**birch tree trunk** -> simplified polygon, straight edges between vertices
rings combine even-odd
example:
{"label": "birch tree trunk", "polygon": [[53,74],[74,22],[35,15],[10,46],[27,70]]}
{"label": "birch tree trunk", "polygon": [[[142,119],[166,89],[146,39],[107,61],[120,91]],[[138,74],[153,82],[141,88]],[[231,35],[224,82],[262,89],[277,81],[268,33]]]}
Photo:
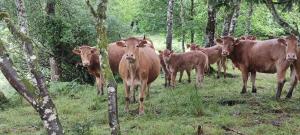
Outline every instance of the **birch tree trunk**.
{"label": "birch tree trunk", "polygon": [[298,38],[300,36],[299,31],[298,32],[297,28],[294,28],[290,25],[283,19],[279,16],[272,1],[273,0],[265,0],[266,5],[269,10],[270,11],[272,15],[274,20],[282,27],[284,28],[286,32],[295,34]]}
{"label": "birch tree trunk", "polygon": [[[15,0],[15,4],[17,9],[18,22],[20,30],[20,32],[24,33],[26,35],[30,35],[28,34],[28,30],[27,15],[25,9],[25,4],[23,0]],[[28,45],[27,46],[25,42],[22,42],[22,46],[23,50],[27,50],[26,47],[30,47],[27,49],[32,50],[32,47]],[[35,84],[36,84],[36,80],[35,80],[33,75],[29,72],[28,75],[29,73],[30,78],[34,83]],[[31,53],[33,52],[28,52],[24,51],[24,56],[27,58],[29,58],[30,53]],[[30,65],[27,60],[26,63],[27,61],[28,70],[31,70],[31,68],[29,65]]]}
{"label": "birch tree trunk", "polygon": [[206,30],[206,47],[210,47],[214,45],[215,27],[216,29],[216,10],[214,5],[213,2],[209,1],[208,2],[208,18]]}
{"label": "birch tree trunk", "polygon": [[231,24],[234,13],[234,7],[231,5],[227,5],[229,6],[226,6],[225,10],[227,13],[225,17],[224,16],[223,30],[222,34],[223,36],[227,36],[229,35],[229,31]]}
{"label": "birch tree trunk", "polygon": [[[191,0],[191,7],[190,11],[191,9],[190,14],[190,21],[193,21],[194,20],[195,12],[195,8],[194,4],[195,4],[194,0]],[[191,30],[191,43],[194,43],[194,39],[195,33],[193,27]]]}
{"label": "birch tree trunk", "polygon": [[105,26],[107,15],[106,15],[108,0],[99,0],[100,2],[97,6],[97,10],[94,9],[89,0],[86,0],[86,4],[90,9],[91,13],[94,17],[96,24],[96,28],[98,36],[98,48],[99,46],[101,52],[100,53],[101,56],[99,56],[100,59],[102,64],[100,65],[104,74],[104,77],[107,83],[108,99],[108,109],[109,125],[111,129],[111,134],[114,135],[119,135],[121,134],[118,116],[118,112],[117,91],[117,84],[115,80],[109,64],[107,49],[108,43],[106,25]]}
{"label": "birch tree trunk", "polygon": [[[47,87],[46,87],[44,78],[39,69],[36,61],[37,57],[33,53],[33,43],[31,39],[25,34],[19,31],[15,26],[9,17],[8,13],[0,12],[0,20],[5,22],[10,32],[11,32],[15,39],[20,41],[25,44],[24,49],[25,54],[26,52],[26,59],[31,72],[37,82],[37,87],[33,86],[28,80],[22,78],[18,75],[16,70],[13,65],[12,61],[10,60],[4,47],[4,43],[0,40],[0,67],[2,72],[11,85],[15,88],[17,92],[27,100],[31,105],[39,114],[42,121],[49,135],[63,135],[63,129],[58,117],[58,115],[54,104],[49,94]],[[30,84],[34,87],[29,87],[28,84]]]}
{"label": "birch tree trunk", "polygon": [[[54,57],[50,57],[52,58],[49,58],[50,69],[51,73],[51,81],[58,81],[60,77],[60,70],[61,72],[60,68],[59,64],[60,64],[56,58]],[[55,8],[56,4],[55,0],[47,0],[46,6],[45,11],[46,9],[47,18],[47,22],[48,20],[49,24],[51,23],[53,18],[55,15]],[[53,37],[54,39],[55,37],[54,33],[53,35],[52,33]],[[52,44],[52,45],[49,46],[57,46]]]}
{"label": "birch tree trunk", "polygon": [[237,0],[235,4],[234,2],[234,12],[233,17],[232,17],[230,26],[229,31],[229,35],[234,35],[235,29],[237,24],[238,18],[240,14],[240,8],[241,0]]}
{"label": "birch tree trunk", "polygon": [[183,0],[180,0],[180,8],[181,6],[180,14],[181,22],[181,26],[182,32],[181,30],[182,34],[181,32],[182,38],[182,51],[185,52],[185,33],[186,35],[185,30],[185,22],[184,15],[185,17],[184,10],[184,5]]}
{"label": "birch tree trunk", "polygon": [[173,14],[174,0],[168,0],[167,16],[167,29],[166,44],[166,48],[170,50],[172,50],[172,42],[173,26]]}
{"label": "birch tree trunk", "polygon": [[254,9],[254,2],[251,0],[249,3],[248,16],[247,14],[246,28],[245,35],[250,35],[251,33],[252,17]]}

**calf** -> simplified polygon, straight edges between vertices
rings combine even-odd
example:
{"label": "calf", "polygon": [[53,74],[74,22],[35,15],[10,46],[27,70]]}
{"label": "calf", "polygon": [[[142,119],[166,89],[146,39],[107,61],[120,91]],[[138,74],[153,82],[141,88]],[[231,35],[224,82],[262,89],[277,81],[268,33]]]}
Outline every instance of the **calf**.
{"label": "calf", "polygon": [[274,39],[262,41],[258,41],[244,40],[235,39],[227,36],[216,40],[219,44],[222,44],[222,54],[232,60],[232,61],[242,73],[243,83],[243,88],[241,93],[246,93],[248,74],[251,73],[252,88],[252,92],[256,94],[255,78],[256,80],[256,72],[267,73],[277,73],[277,88],[276,99],[280,99],[281,92],[284,85],[285,79],[285,75],[286,71],[293,61],[294,62],[297,58],[296,54],[297,48],[297,38],[293,35],[284,38]]}
{"label": "calf", "polygon": [[85,67],[87,67],[89,73],[95,77],[96,79],[96,84],[98,92],[98,96],[99,94],[103,95],[104,93],[103,94],[104,79],[101,70],[100,66],[100,62],[99,58],[101,58],[101,56],[99,50],[96,48],[85,45],[83,45],[77,49],[73,49],[73,53],[81,56],[82,64]]}
{"label": "calf", "polygon": [[139,99],[140,97],[139,115],[144,113],[144,102],[145,90],[148,94],[150,85],[158,76],[160,72],[160,61],[158,56],[155,52],[153,48],[150,47],[146,40],[142,40],[135,38],[128,38],[128,39],[121,41],[117,42],[118,47],[122,47],[125,49],[125,53],[122,58],[119,65],[119,72],[124,84],[125,88],[125,100],[126,104],[125,109],[127,113],[129,110],[129,95],[130,91],[133,91],[134,87],[139,85],[141,86],[140,90],[140,94]]}
{"label": "calf", "polygon": [[204,52],[208,57],[209,61],[209,64],[212,64],[217,63],[218,72],[217,74],[217,78],[221,77],[220,76],[221,68],[222,67],[224,71],[224,78],[226,78],[226,57],[223,57],[222,52],[222,46],[218,45],[213,46],[208,48],[202,48],[197,45],[193,43],[190,44],[189,43],[187,47],[191,49],[189,50],[196,50]]}
{"label": "calf", "polygon": [[196,70],[197,75],[197,79],[196,82],[197,86],[201,86],[202,82],[203,82],[205,70],[208,70],[208,59],[207,55],[200,51],[192,51],[184,53],[172,53],[174,52],[167,49],[165,51],[164,49],[163,56],[164,62],[165,62],[171,75],[171,86],[175,87],[175,81],[176,75],[178,71],[182,71],[186,70],[190,72],[194,67]]}

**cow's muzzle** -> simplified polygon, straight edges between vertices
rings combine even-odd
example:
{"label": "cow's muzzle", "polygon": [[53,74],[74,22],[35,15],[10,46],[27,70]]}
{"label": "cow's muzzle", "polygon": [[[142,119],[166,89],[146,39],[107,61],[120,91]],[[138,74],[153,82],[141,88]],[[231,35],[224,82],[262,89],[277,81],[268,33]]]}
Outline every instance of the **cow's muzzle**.
{"label": "cow's muzzle", "polygon": [[88,62],[84,62],[83,61],[82,66],[87,67],[91,64]]}
{"label": "cow's muzzle", "polygon": [[296,60],[297,60],[297,55],[294,53],[288,53],[286,59],[288,60],[286,61],[292,62]]}

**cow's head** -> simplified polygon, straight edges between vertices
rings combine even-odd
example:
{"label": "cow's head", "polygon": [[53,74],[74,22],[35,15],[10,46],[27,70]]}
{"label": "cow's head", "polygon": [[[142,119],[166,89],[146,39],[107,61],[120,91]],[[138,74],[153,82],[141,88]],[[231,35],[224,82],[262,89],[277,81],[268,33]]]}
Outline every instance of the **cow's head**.
{"label": "cow's head", "polygon": [[278,41],[280,43],[286,47],[286,60],[290,61],[294,61],[297,60],[297,54],[296,56],[297,51],[298,41],[297,37],[295,35],[291,35],[289,36],[288,36],[284,38],[279,38]]}
{"label": "cow's head", "polygon": [[173,50],[166,49],[162,52],[163,54],[163,59],[165,63],[169,63],[169,61],[171,57],[172,53],[173,55]]}
{"label": "cow's head", "polygon": [[193,43],[189,44],[187,44],[187,48],[191,48],[189,49],[193,51],[195,50],[199,50],[197,49],[199,48],[197,44]]}
{"label": "cow's head", "polygon": [[99,55],[99,50],[97,48],[84,45],[78,48],[79,49],[75,48],[73,49],[73,53],[81,56],[82,64],[85,67],[92,65],[91,64],[92,59],[95,54]]}
{"label": "cow's head", "polygon": [[234,45],[235,47],[238,43],[239,45],[239,39],[236,39],[232,37],[228,36],[224,36],[224,37],[216,39],[216,43],[221,45],[222,47],[222,54],[223,56],[227,56],[231,54],[231,53],[234,49]]}
{"label": "cow's head", "polygon": [[147,42],[148,43],[146,39],[145,38],[142,40],[135,38],[129,38],[127,39],[122,41],[118,41],[117,44],[118,46],[126,48],[125,49],[125,55],[124,53],[126,60],[130,63],[134,63],[137,59],[138,61],[139,55],[139,49],[147,46]]}

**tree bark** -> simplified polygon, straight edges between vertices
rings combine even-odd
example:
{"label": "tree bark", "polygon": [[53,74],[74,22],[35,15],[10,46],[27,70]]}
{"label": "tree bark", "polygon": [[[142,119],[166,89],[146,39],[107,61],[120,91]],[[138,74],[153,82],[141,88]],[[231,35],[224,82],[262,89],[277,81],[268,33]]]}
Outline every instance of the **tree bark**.
{"label": "tree bark", "polygon": [[168,2],[167,17],[167,31],[166,44],[166,48],[170,50],[172,50],[172,42],[173,26],[173,14],[174,0],[169,0]]}
{"label": "tree bark", "polygon": [[54,57],[50,57],[52,58],[49,58],[50,67],[51,73],[51,81],[58,81],[60,76],[60,74],[57,63]]}
{"label": "tree bark", "polygon": [[117,85],[110,67],[109,66],[108,56],[107,49],[108,44],[107,33],[105,22],[107,17],[106,15],[107,7],[108,0],[102,0],[97,6],[97,11],[95,10],[94,9],[89,0],[86,0],[86,3],[88,7],[89,7],[91,12],[94,17],[96,24],[96,28],[99,40],[98,41],[98,46],[100,49],[100,54],[99,59],[103,62],[99,62],[103,64],[100,65],[104,74],[104,77],[107,83],[108,99],[108,107],[109,125],[111,129],[111,133],[112,135],[116,135],[121,134],[118,116],[117,91]]}
{"label": "tree bark", "polygon": [[229,31],[231,24],[234,13],[234,7],[231,5],[227,5],[225,9],[225,10],[227,13],[225,17],[224,16],[223,30],[222,34],[223,36],[227,36],[229,35]]}
{"label": "tree bark", "polygon": [[[193,21],[194,19],[195,12],[195,8],[194,4],[195,4],[194,0],[191,0],[191,7],[190,11],[191,9],[190,14],[190,21]],[[193,28],[191,28],[191,43],[194,43],[194,40],[195,32]]]}
{"label": "tree bark", "polygon": [[249,6],[248,13],[246,23],[246,28],[245,35],[250,35],[251,33],[252,18],[253,13],[254,9],[254,3],[252,0],[249,2]]}
{"label": "tree bark", "polygon": [[[52,57],[49,59],[51,74],[51,81],[58,81],[61,75],[60,72],[61,74],[60,70],[61,72],[60,64],[61,66],[61,61],[54,57]],[[47,17],[47,21],[48,21],[50,25],[53,20],[54,15],[55,17],[55,11],[56,1],[54,0],[47,0],[46,6],[45,10],[46,10]],[[52,47],[58,46],[54,44],[50,44],[50,46],[54,46]],[[52,33],[53,37],[51,38],[55,38],[54,33]],[[60,49],[55,49],[58,50]]]}
{"label": "tree bark", "polygon": [[265,0],[266,5],[269,10],[270,11],[272,15],[274,20],[282,27],[284,28],[286,32],[295,34],[298,38],[300,36],[299,31],[298,32],[297,28],[294,28],[290,25],[283,19],[279,16],[272,1],[273,0]]}
{"label": "tree bark", "polygon": [[182,37],[181,41],[182,39],[182,51],[185,52],[185,33],[186,35],[185,30],[185,24],[184,15],[185,17],[184,10],[184,5],[183,0],[180,0],[180,4],[181,10],[180,11],[181,25],[181,30],[182,34],[181,32]]}
{"label": "tree bark", "polygon": [[234,2],[234,12],[233,17],[232,17],[230,26],[229,31],[229,35],[234,35],[235,29],[237,24],[238,18],[240,14],[240,8],[241,0],[237,0],[235,4]]}
{"label": "tree bark", "polygon": [[206,29],[206,47],[210,47],[214,45],[215,27],[216,29],[216,9],[214,5],[210,0],[208,3],[208,19]]}
{"label": "tree bark", "polygon": [[[0,42],[0,67],[2,72],[9,82],[16,90],[19,94],[23,96],[39,114],[49,135],[57,134],[56,135],[63,135],[63,129],[58,117],[55,106],[49,94],[47,87],[46,87],[44,78],[40,71],[39,72],[38,66],[36,61],[36,57],[33,53],[33,43],[31,39],[27,35],[23,33],[18,30],[10,19],[7,13],[0,12],[0,20],[4,20],[10,32],[14,35],[15,39],[20,41],[25,44],[24,51],[28,57],[26,57],[27,62],[31,72],[37,82],[37,87],[28,87],[24,82],[24,78],[20,78],[17,73],[12,63],[6,54],[3,42]],[[37,92],[38,94],[30,93],[33,91]],[[27,84],[31,82],[25,80]]]}

